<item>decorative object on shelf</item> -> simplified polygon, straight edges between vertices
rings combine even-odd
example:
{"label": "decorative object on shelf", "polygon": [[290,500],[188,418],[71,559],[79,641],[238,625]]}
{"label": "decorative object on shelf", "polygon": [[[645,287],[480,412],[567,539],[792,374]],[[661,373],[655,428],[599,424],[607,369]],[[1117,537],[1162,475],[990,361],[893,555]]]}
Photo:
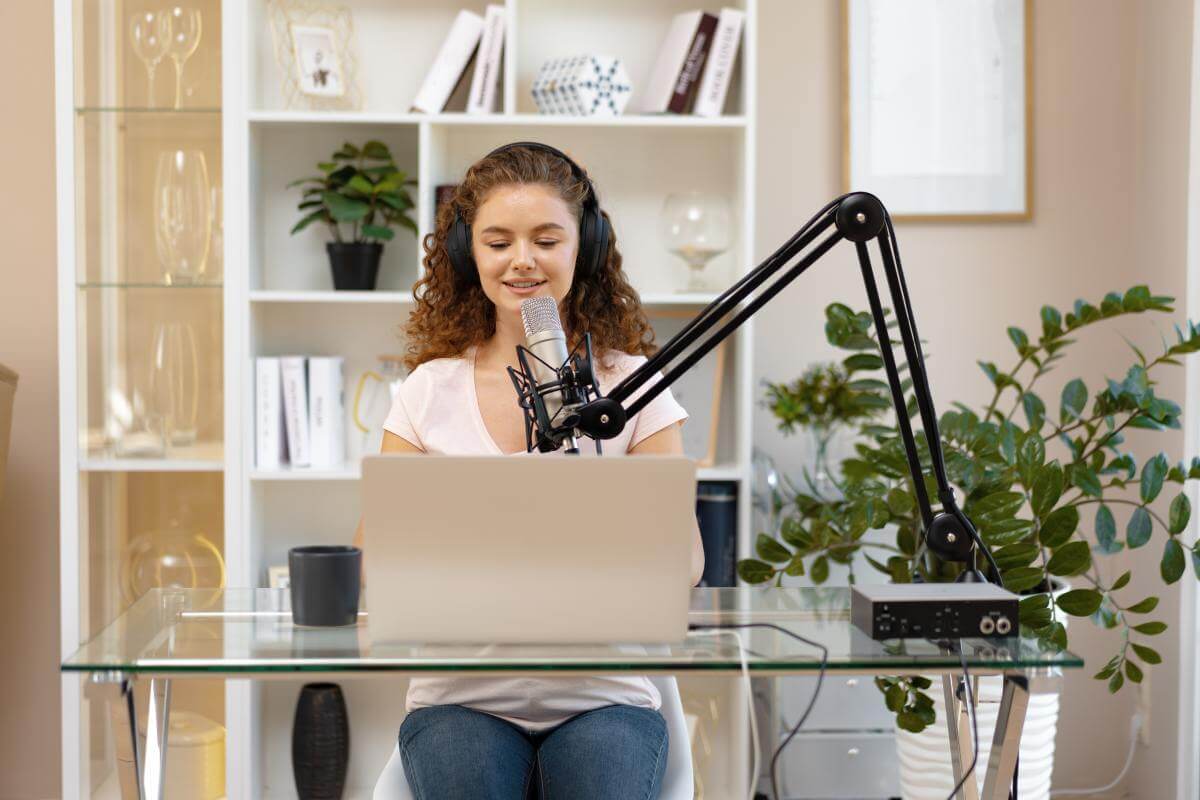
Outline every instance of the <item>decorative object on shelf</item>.
{"label": "decorative object on shelf", "polygon": [[131,15],[129,23],[129,34],[131,46],[135,54],[143,63],[147,71],[147,107],[155,107],[155,78],[157,66],[166,55],[170,37],[170,19],[166,11],[145,11]]}
{"label": "decorative object on shelf", "polygon": [[157,163],[154,193],[155,239],[157,253],[164,270],[164,279],[169,285],[198,283],[205,273],[211,237],[211,206],[210,185],[205,154],[197,149],[173,149],[160,152]]}
{"label": "decorative object on shelf", "polygon": [[879,356],[858,354],[840,363],[818,363],[806,369],[800,378],[791,383],[766,383],[766,405],[778,421],[778,427],[786,436],[802,429],[810,438],[810,455],[804,468],[804,483],[809,493],[818,498],[829,499],[837,490],[840,459],[830,461],[830,446],[836,437],[856,424],[861,424],[891,408],[891,403],[878,393],[887,389],[885,382],[869,378],[855,378],[855,372],[864,369],[878,369]]}
{"label": "decorative object on shelf", "polygon": [[309,683],[302,687],[296,706],[292,735],[292,755],[293,775],[300,800],[340,800],[344,790],[349,758],[350,734],[346,705],[340,686],[332,683]]}
{"label": "decorative object on shelf", "polygon": [[174,109],[181,109],[183,96],[182,77],[184,64],[195,52],[199,45],[202,31],[202,18],[199,9],[175,6],[166,13],[170,23],[170,34],[168,48],[168,53],[174,62],[176,79],[175,84]]}
{"label": "decorative object on shelf", "polygon": [[316,110],[355,110],[363,108],[363,95],[359,85],[357,49],[352,12],[347,6],[315,3],[302,0],[268,0],[267,5],[274,55],[280,74],[284,108],[308,108]]}
{"label": "decorative object on shelf", "polygon": [[[989,361],[979,364],[993,388],[988,404],[974,407],[959,402],[939,419],[948,478],[965,500],[963,511],[977,522],[982,540],[992,547],[1005,587],[1021,594],[1020,633],[1050,649],[1068,647],[1065,616],[1089,617],[1104,629],[1121,629],[1115,654],[1096,674],[1114,694],[1128,682],[1142,683],[1145,668],[1163,661],[1151,638],[1166,630],[1166,623],[1145,617],[1157,608],[1159,597],[1119,596],[1134,579],[1130,570],[1109,581],[1098,563],[1102,556],[1149,546],[1156,527],[1163,533],[1159,572],[1166,585],[1184,578],[1188,559],[1200,562],[1200,543],[1184,541],[1192,511],[1185,484],[1200,477],[1200,458],[1172,465],[1163,452],[1140,460],[1124,449],[1123,429],[1165,430],[1180,427],[1181,406],[1156,394],[1157,372],[1200,350],[1200,323],[1187,323],[1157,356],[1136,350],[1123,380],[1108,379],[1104,389],[1091,393],[1080,377],[1065,382],[1055,414],[1032,388],[1084,331],[1104,321],[1139,313],[1172,312],[1172,297],[1155,296],[1143,285],[1123,293],[1108,293],[1097,306],[1080,299],[1066,315],[1048,304],[1041,309],[1041,334],[1034,339],[1015,325],[1006,331],[1016,351],[1015,366],[1005,372]],[[738,574],[749,583],[762,583],[785,574],[807,574],[818,584],[825,581],[831,561],[846,563],[861,549],[868,564],[899,582],[910,582],[915,572],[926,582],[953,581],[964,567],[953,562],[938,562],[920,548],[922,526],[896,425],[872,420],[859,426],[856,456],[842,461],[841,495],[827,501],[801,492],[790,498],[778,538],[759,536],[755,547],[759,558],[740,561]],[[937,715],[927,679],[919,677],[880,678],[878,684],[900,728],[918,733],[934,723]],[[826,309],[826,336],[832,345],[875,360],[855,371],[870,377],[881,366],[871,315],[836,303]],[[888,525],[897,529],[894,545],[862,534]],[[1150,508],[1173,483],[1177,485],[1165,515]],[[1083,586],[1058,594],[1056,579],[1075,575]],[[1121,536],[1112,507],[1133,506]]]}
{"label": "decorative object on shelf", "polygon": [[200,388],[199,383],[200,370],[194,331],[190,321],[159,322],[155,327],[150,373],[153,405],[163,419],[167,441],[172,446],[183,446],[195,443],[197,436],[197,415]]}
{"label": "decorative object on shelf", "polygon": [[[290,231],[294,235],[318,220],[327,225],[335,240],[325,245],[330,258],[335,290],[374,290],[384,242],[394,239],[393,225],[402,225],[417,236],[417,226],[410,214],[415,205],[407,187],[417,182],[398,169],[386,144],[372,139],[360,147],[348,142],[332,155],[332,160],[317,164],[323,175],[294,180],[287,187],[304,186],[298,209],[305,215]],[[349,241],[343,240],[342,224],[350,227]]]}
{"label": "decorative object on shelf", "polygon": [[205,533],[188,526],[177,517],[171,517],[165,527],[145,531],[135,536],[124,546],[119,569],[119,578],[122,595],[126,603],[131,604],[152,588],[224,588],[226,581],[225,563],[219,549]]}
{"label": "decorative object on shelf", "polygon": [[[355,390],[352,413],[356,428],[362,435],[361,445],[357,451],[361,453],[374,453],[379,451],[383,432],[382,426],[393,404],[403,382],[403,355],[381,355],[377,357],[378,370],[365,370],[360,377]],[[365,391],[369,379],[376,382],[372,389]]]}
{"label": "decorative object on shelf", "polygon": [[217,800],[225,796],[225,744],[226,732],[223,726],[197,713],[184,710],[170,712],[168,725],[165,794],[175,800]]}
{"label": "decorative object on shelf", "polygon": [[[166,434],[163,416],[146,397],[146,392],[136,386],[127,393],[114,387],[105,396],[108,412],[104,443],[111,443],[114,455],[118,457],[147,458],[163,457],[166,450]],[[95,443],[90,436],[88,442],[89,448]]]}
{"label": "decorative object on shelf", "polygon": [[268,567],[268,587],[274,589],[290,589],[290,577],[287,565],[274,565]]}
{"label": "decorative object on shelf", "polygon": [[289,584],[294,625],[308,627],[334,627],[351,626],[356,625],[360,599],[362,552],[358,547],[336,545],[311,545],[291,548],[288,552]]}
{"label": "decorative object on shelf", "polygon": [[336,34],[332,28],[303,25],[291,25],[290,30],[295,59],[296,81],[299,91],[303,94],[320,97],[342,97],[346,91],[344,76],[336,45]]}
{"label": "decorative object on shelf", "polygon": [[699,587],[733,587],[737,585],[736,572],[738,482],[734,481],[699,481],[697,488],[696,514],[704,551],[704,569]]}
{"label": "decorative object on shelf", "polygon": [[1031,220],[1032,178],[1031,71],[1031,0],[998,0],[985,4],[950,4],[943,14],[927,4],[918,10],[884,0],[850,0],[844,11],[842,59],[844,126],[843,161],[843,191],[868,191],[886,199],[895,220]]}
{"label": "decorative object on shelf", "polygon": [[710,292],[712,287],[702,274],[709,261],[729,249],[732,237],[732,214],[728,200],[721,194],[692,190],[667,194],[660,213],[660,234],[667,249],[685,261],[691,272],[686,292]]}
{"label": "decorative object on shelf", "polygon": [[564,58],[553,58],[544,62],[531,86],[531,96],[540,113],[554,115],[566,114],[584,116],[613,117],[622,115],[628,102],[632,88],[623,64],[619,58],[597,55],[582,55]]}

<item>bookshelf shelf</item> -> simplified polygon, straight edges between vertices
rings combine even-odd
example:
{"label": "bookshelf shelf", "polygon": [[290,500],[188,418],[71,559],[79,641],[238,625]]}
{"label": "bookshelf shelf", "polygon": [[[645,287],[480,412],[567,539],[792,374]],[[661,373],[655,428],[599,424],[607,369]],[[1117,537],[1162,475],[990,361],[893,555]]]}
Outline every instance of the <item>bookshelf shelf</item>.
{"label": "bookshelf shelf", "polygon": [[438,114],[362,111],[294,111],[258,110],[247,113],[247,121],[256,125],[350,124],[413,125],[424,123],[441,126],[489,126],[623,128],[628,127],[737,129],[747,127],[746,117],[739,115],[708,117],[681,115],[650,115],[628,114],[612,118],[596,117],[546,115],[534,113],[490,114],[442,113]]}
{"label": "bookshelf shelf", "polygon": [[[413,303],[412,292],[403,291],[384,291],[256,290],[249,293],[249,302],[257,304],[394,304],[408,305]],[[657,309],[690,308],[699,309],[715,300],[716,294],[680,293],[650,293],[642,296],[642,303],[652,311]]]}

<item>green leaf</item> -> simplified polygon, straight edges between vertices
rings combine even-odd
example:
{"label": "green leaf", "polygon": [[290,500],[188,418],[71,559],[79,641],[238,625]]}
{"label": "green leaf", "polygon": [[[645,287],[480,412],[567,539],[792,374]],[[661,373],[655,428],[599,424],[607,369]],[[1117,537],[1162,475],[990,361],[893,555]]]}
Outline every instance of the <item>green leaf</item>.
{"label": "green leaf", "polygon": [[1018,510],[1024,501],[1024,497],[1020,492],[1010,491],[994,492],[971,504],[969,514],[972,518],[985,524],[990,520],[997,520],[1009,518]]}
{"label": "green leaf", "polygon": [[885,694],[886,707],[894,713],[898,713],[902,712],[907,700],[907,692],[904,686],[899,684],[893,684],[887,690]]}
{"label": "green leaf", "polygon": [[820,556],[813,561],[810,570],[810,576],[813,582],[818,585],[822,584],[828,579],[829,573],[829,566],[828,559],[824,556]]}
{"label": "green leaf", "polygon": [[778,542],[770,537],[763,533],[759,533],[756,540],[756,552],[759,557],[766,561],[776,563],[784,563],[790,561],[792,557],[792,553]]}
{"label": "green leaf", "polygon": [[1185,493],[1181,492],[1171,502],[1169,511],[1168,526],[1169,533],[1173,535],[1179,534],[1185,530],[1189,522],[1191,510],[1190,501]]}
{"label": "green leaf", "polygon": [[1143,614],[1152,612],[1157,606],[1159,602],[1159,598],[1155,596],[1150,596],[1124,610],[1132,613]]}
{"label": "green leaf", "polygon": [[1088,395],[1086,386],[1081,379],[1076,378],[1067,383],[1062,390],[1060,421],[1066,423],[1074,419],[1079,419],[1086,406]]}
{"label": "green leaf", "polygon": [[1002,572],[1006,572],[1013,569],[1030,565],[1041,552],[1037,545],[1030,543],[1016,543],[999,548],[994,551],[993,556]]}
{"label": "green leaf", "polygon": [[1034,513],[1040,516],[1045,516],[1051,511],[1061,496],[1064,481],[1062,469],[1056,459],[1039,469],[1033,482],[1031,502]]}
{"label": "green leaf", "polygon": [[326,212],[323,206],[320,209],[312,212],[304,217],[291,229],[290,233],[294,234],[306,228],[312,223],[325,217]]}
{"label": "green leaf", "polygon": [[1045,404],[1037,395],[1026,391],[1022,396],[1022,405],[1031,430],[1038,431],[1043,427],[1045,420]]}
{"label": "green leaf", "polygon": [[775,569],[770,565],[754,559],[744,559],[739,562],[737,567],[738,575],[744,582],[754,584],[762,583],[774,577],[775,573]]}
{"label": "green leaf", "polygon": [[1131,581],[1131,572],[1127,570],[1116,579],[1110,588],[1110,591],[1117,591],[1125,587]]}
{"label": "green leaf", "polygon": [[1143,678],[1143,672],[1135,663],[1129,660],[1125,660],[1125,673],[1130,680],[1135,683],[1141,683]]}
{"label": "green leaf", "polygon": [[912,495],[900,488],[895,488],[888,492],[887,499],[887,503],[889,508],[894,515],[899,516],[903,515],[912,510],[915,505],[915,501]]}
{"label": "green leaf", "polygon": [[1178,539],[1171,537],[1166,542],[1160,565],[1160,572],[1163,579],[1168,585],[1177,581],[1181,578],[1186,567],[1186,560],[1184,555],[1183,548]]}
{"label": "green leaf", "polygon": [[369,224],[364,224],[362,228],[362,233],[364,238],[386,241],[390,241],[394,238],[395,234],[390,228],[382,226]]}
{"label": "green leaf", "polygon": [[883,368],[884,364],[883,359],[878,355],[867,353],[855,353],[843,359],[842,364],[848,373],[852,373],[860,371],[875,371]]}
{"label": "green leaf", "polygon": [[897,715],[896,720],[897,726],[904,730],[914,733],[919,733],[927,727],[926,723],[920,716],[913,712],[904,712]]}
{"label": "green leaf", "polygon": [[1147,646],[1131,643],[1131,647],[1142,661],[1148,664],[1154,665],[1162,663],[1162,656],[1155,650]]}
{"label": "green leaf", "polygon": [[805,569],[802,554],[797,553],[786,566],[784,571],[788,576],[795,577],[799,577],[805,575]]}
{"label": "green leaf", "polygon": [[1146,544],[1151,537],[1152,525],[1151,518],[1145,507],[1137,507],[1131,516],[1126,529],[1126,540],[1130,548],[1137,548]]}
{"label": "green leaf", "polygon": [[1045,547],[1056,548],[1066,543],[1078,527],[1080,516],[1078,510],[1075,506],[1065,506],[1055,510],[1045,519],[1039,532],[1039,540]]}
{"label": "green leaf", "polygon": [[785,518],[780,527],[780,537],[788,544],[799,549],[807,549],[811,547],[812,543],[811,537],[805,531],[801,522],[797,517],[791,516]]}
{"label": "green leaf", "polygon": [[1025,350],[1029,345],[1028,335],[1021,329],[1014,326],[1007,329],[1008,336],[1017,350],[1019,355],[1024,355]]}
{"label": "green leaf", "polygon": [[1119,672],[1115,672],[1109,681],[1108,686],[1109,691],[1114,694],[1120,690],[1124,683],[1124,678],[1123,674]]}
{"label": "green leaf", "polygon": [[1144,464],[1141,477],[1140,492],[1143,503],[1150,503],[1157,497],[1162,488],[1163,482],[1169,468],[1166,456],[1160,453],[1150,459]]}
{"label": "green leaf", "polygon": [[1091,589],[1070,590],[1057,598],[1056,605],[1064,612],[1070,615],[1084,617],[1089,616],[1097,611],[1104,597],[1098,592]]}
{"label": "green leaf", "polygon": [[1017,452],[1017,465],[1022,484],[1031,488],[1038,471],[1044,463],[1045,459],[1044,443],[1041,437],[1035,433],[1030,433],[1023,438]]}
{"label": "green leaf", "polygon": [[1082,464],[1075,464],[1071,471],[1071,482],[1087,495],[1099,498],[1103,496],[1103,488],[1096,471]]}
{"label": "green leaf", "polygon": [[321,195],[334,219],[339,222],[355,222],[363,219],[370,213],[370,204],[345,197],[333,191],[326,191]]}
{"label": "green leaf", "polygon": [[1152,636],[1162,634],[1167,628],[1167,624],[1160,621],[1153,621],[1133,626],[1133,630],[1144,635]]}
{"label": "green leaf", "polygon": [[1044,571],[1038,567],[1019,567],[1002,574],[1004,586],[1012,592],[1021,592],[1038,586],[1044,580]]}
{"label": "green leaf", "polygon": [[1047,571],[1052,575],[1061,576],[1069,576],[1082,573],[1091,563],[1090,550],[1086,542],[1078,541],[1072,541],[1062,546],[1055,552],[1046,566]]}
{"label": "green leaf", "polygon": [[1097,510],[1095,521],[1095,527],[1097,539],[1101,551],[1105,553],[1113,553],[1121,550],[1121,545],[1116,539],[1116,529],[1114,517],[1110,509],[1102,503]]}

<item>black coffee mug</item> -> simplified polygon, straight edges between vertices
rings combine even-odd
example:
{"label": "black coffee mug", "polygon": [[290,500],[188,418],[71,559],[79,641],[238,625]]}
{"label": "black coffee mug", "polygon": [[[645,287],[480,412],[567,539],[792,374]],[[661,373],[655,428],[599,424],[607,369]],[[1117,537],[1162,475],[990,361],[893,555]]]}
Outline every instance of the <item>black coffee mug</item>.
{"label": "black coffee mug", "polygon": [[356,625],[360,592],[362,551],[358,548],[350,546],[316,545],[291,548],[288,553],[289,573],[293,621],[297,625],[319,627]]}

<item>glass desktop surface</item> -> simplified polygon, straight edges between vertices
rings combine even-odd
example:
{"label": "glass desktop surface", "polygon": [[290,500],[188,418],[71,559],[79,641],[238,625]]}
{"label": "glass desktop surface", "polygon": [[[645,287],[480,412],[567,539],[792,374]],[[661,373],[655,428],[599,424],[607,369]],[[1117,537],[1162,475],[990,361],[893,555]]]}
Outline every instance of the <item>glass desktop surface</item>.
{"label": "glass desktop surface", "polygon": [[[190,674],[259,675],[266,673],[319,672],[347,673],[385,671],[408,674],[442,672],[578,673],[739,672],[742,656],[734,636],[690,632],[682,644],[607,644],[373,644],[368,634],[366,612],[360,612],[357,625],[340,628],[305,628],[292,624],[289,590],[265,589],[185,590],[153,589],[62,664],[63,671]],[[875,641],[852,625],[849,614],[849,588],[702,588],[692,590],[689,626],[768,622],[826,647],[828,671],[891,674],[960,667],[959,652],[943,643],[915,639]],[[997,672],[1083,666],[1082,660],[1066,650],[1046,649],[1032,638],[957,639],[973,672]],[[822,651],[775,628],[741,629],[748,669],[763,674],[814,672],[821,668]],[[412,613],[437,613],[435,608],[423,608]]]}

